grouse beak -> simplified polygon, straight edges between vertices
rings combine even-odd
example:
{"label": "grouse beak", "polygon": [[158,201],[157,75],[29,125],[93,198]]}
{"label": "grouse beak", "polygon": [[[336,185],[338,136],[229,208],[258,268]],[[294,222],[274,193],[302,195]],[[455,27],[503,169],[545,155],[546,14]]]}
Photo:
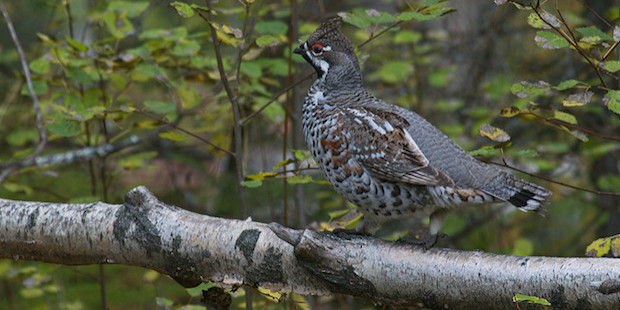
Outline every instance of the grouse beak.
{"label": "grouse beak", "polygon": [[304,55],[304,46],[303,44],[293,50],[293,53],[300,54],[300,55]]}

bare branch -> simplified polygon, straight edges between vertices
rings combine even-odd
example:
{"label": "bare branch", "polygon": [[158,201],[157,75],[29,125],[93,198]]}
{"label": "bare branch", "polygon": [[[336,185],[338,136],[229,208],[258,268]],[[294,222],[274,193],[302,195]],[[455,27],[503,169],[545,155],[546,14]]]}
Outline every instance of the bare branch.
{"label": "bare branch", "polygon": [[[30,158],[31,161],[42,152],[47,142],[47,134],[43,123],[41,110],[39,101],[34,88],[27,60],[12,22],[8,13],[2,0],[0,0],[0,10],[4,18],[10,33],[22,66],[28,90],[31,96],[33,103],[33,107],[35,114],[35,119],[39,135],[39,140]],[[8,176],[10,174],[17,170],[13,168],[7,169],[0,173],[0,183],[2,183]]]}
{"label": "bare branch", "polygon": [[111,263],[146,267],[168,275],[187,287],[210,281],[229,287],[245,285],[259,286],[276,291],[318,295],[340,293],[366,297],[376,302],[400,307],[414,305],[437,309],[478,309],[482,308],[513,309],[512,297],[517,293],[545,298],[556,308],[573,308],[585,304],[597,309],[616,309],[619,305],[617,281],[620,277],[620,260],[608,258],[574,258],[522,257],[490,254],[479,251],[471,252],[448,249],[424,249],[411,245],[358,236],[342,238],[330,233],[288,229],[279,225],[217,218],[197,214],[160,202],[143,186],[128,192],[123,205],[99,203],[87,204],[62,204],[0,200],[0,258],[31,260],[72,265]]}
{"label": "bare branch", "polygon": [[521,173],[540,179],[556,184],[578,190],[592,193],[603,196],[611,196],[620,197],[620,193],[617,192],[601,191],[585,188],[555,180],[554,179],[531,173],[526,171],[510,165],[506,162],[504,158],[502,158],[503,162],[499,163],[487,159],[481,158],[477,158],[477,159],[486,163],[495,165],[503,167],[520,172]]}
{"label": "bare branch", "polygon": [[108,143],[100,145],[84,147],[79,149],[61,153],[36,157],[22,162],[16,162],[0,163],[0,169],[18,169],[28,167],[38,167],[48,165],[55,165],[71,163],[77,160],[91,159],[97,157],[103,157],[119,151],[131,146],[141,143],[143,138],[133,135],[126,140],[116,143]]}
{"label": "bare branch", "polygon": [[[242,126],[240,120],[240,106],[238,100],[238,91],[237,87],[233,90],[230,85],[224,67],[220,47],[221,42],[218,40],[215,27],[213,27],[211,2],[207,0],[206,2],[209,12],[204,16],[201,11],[197,11],[201,17],[207,21],[210,31],[216,57],[218,70],[220,75],[220,79],[223,85],[229,99],[233,113],[233,134],[234,144],[235,162],[237,177],[237,187],[239,202],[239,210],[242,217],[246,216],[247,212],[245,192],[245,188],[242,183],[245,175],[245,169],[243,161],[244,147],[243,149]],[[237,65],[237,76],[240,69],[241,61],[244,47],[243,46],[238,55],[239,61]],[[249,17],[246,13],[246,22],[243,23],[246,30]],[[248,12],[251,4],[247,3]],[[244,32],[244,41],[246,34]]]}
{"label": "bare branch", "polygon": [[531,115],[536,117],[546,122],[553,123],[551,124],[563,126],[583,132],[603,139],[615,141],[620,141],[620,137],[606,135],[578,126],[564,122],[554,119],[546,117],[530,111],[524,112],[519,115]]}

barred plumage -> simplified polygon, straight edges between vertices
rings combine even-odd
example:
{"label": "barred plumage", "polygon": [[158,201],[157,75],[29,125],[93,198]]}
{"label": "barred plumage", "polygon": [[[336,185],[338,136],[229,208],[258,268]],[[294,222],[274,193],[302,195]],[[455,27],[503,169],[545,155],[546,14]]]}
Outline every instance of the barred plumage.
{"label": "barred plumage", "polygon": [[318,78],[309,91],[303,106],[302,125],[307,144],[318,165],[337,192],[359,207],[366,217],[357,230],[370,234],[385,220],[419,213],[431,215],[430,233],[435,236],[440,231],[446,211],[469,204],[506,201],[525,211],[537,210],[545,204],[551,193],[541,186],[522,180],[494,167],[483,163],[473,158],[438,129],[416,113],[395,105],[389,104],[373,96],[364,89],[359,64],[352,45],[340,31],[340,18],[334,18],[325,22],[301,45],[293,51],[303,56],[317,70]]}

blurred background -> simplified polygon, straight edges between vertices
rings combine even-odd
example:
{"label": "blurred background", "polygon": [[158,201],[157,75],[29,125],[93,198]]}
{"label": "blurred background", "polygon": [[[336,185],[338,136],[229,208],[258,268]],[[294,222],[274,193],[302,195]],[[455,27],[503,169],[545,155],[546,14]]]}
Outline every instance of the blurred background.
{"label": "blurred background", "polygon": [[[516,255],[583,256],[591,241],[620,233],[618,195],[598,195],[595,191],[620,192],[620,102],[618,72],[620,30],[613,31],[620,13],[619,1],[559,1],[546,3],[537,11],[554,16],[544,18],[574,40],[576,48],[537,16],[534,10],[509,3],[497,6],[493,1],[335,1],[324,0],[288,1],[221,1],[212,4],[212,12],[201,2],[143,1],[110,1],[33,0],[4,2],[30,65],[49,140],[42,154],[62,153],[88,146],[122,142],[132,135],[141,136],[141,143],[109,155],[66,164],[19,169],[0,183],[0,197],[9,199],[83,203],[95,201],[122,203],[125,192],[138,185],[146,185],[161,200],[201,214],[279,223],[298,228],[329,229],[354,226],[360,218],[326,183],[309,156],[301,134],[300,109],[307,90],[315,77],[314,71],[299,55],[289,55],[323,20],[339,13],[346,18],[342,29],[358,48],[367,89],[386,101],[410,108],[435,124],[466,150],[485,160],[503,163],[546,179],[511,171],[554,192],[544,216],[497,205],[458,210],[448,218],[440,246]],[[119,309],[198,309],[200,291],[211,283],[189,291],[155,271],[125,266],[65,266],[0,259],[0,309]],[[39,142],[33,108],[16,51],[3,18],[0,35],[0,163],[24,161]],[[254,306],[263,309],[381,309],[370,301],[339,295],[318,298],[254,292]],[[395,239],[428,220],[422,218],[403,221],[381,231],[382,238]],[[215,27],[227,82],[237,99],[233,105],[220,76],[209,25]],[[244,290],[233,292],[233,309],[244,309]],[[488,123],[509,137],[508,141],[479,127]],[[242,125],[234,127],[235,109]]]}

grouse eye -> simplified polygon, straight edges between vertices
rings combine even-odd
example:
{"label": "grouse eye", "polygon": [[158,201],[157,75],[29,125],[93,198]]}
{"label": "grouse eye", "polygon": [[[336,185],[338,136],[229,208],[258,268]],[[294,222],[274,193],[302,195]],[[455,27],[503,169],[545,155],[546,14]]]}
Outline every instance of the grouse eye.
{"label": "grouse eye", "polygon": [[316,56],[321,55],[323,53],[324,47],[322,44],[318,43],[317,43],[313,45],[312,44],[311,50],[312,48],[312,53]]}

